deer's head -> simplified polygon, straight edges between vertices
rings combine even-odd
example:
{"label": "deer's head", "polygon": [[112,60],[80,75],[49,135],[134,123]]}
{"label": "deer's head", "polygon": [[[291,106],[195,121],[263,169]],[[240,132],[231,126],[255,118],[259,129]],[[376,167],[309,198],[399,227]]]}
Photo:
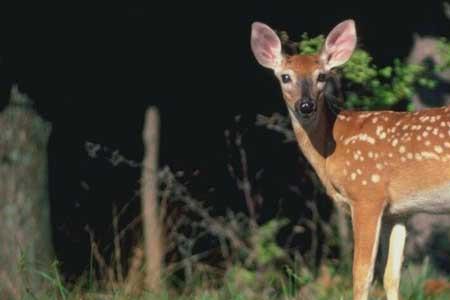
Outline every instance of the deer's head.
{"label": "deer's head", "polygon": [[346,20],[335,27],[328,35],[322,49],[318,54],[310,55],[294,55],[290,56],[283,53],[280,39],[270,27],[262,23],[256,22],[252,24],[251,41],[251,48],[258,62],[263,66],[273,70],[280,83],[283,95],[291,116],[305,127],[314,128],[318,121],[318,117],[324,110],[325,97],[330,89],[336,89],[336,82],[331,73],[332,70],[348,61],[356,47],[356,33],[354,20]]}

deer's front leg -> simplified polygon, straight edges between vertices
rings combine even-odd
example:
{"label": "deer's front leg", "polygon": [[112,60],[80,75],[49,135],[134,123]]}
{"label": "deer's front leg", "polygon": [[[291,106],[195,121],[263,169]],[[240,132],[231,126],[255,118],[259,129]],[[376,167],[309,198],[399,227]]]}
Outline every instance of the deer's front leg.
{"label": "deer's front leg", "polygon": [[353,300],[365,300],[368,298],[368,294],[371,282],[373,278],[373,272],[375,260],[377,252],[380,228],[381,221],[384,208],[384,202],[371,200],[362,202],[355,203],[352,208],[352,218],[354,241],[353,274]]}

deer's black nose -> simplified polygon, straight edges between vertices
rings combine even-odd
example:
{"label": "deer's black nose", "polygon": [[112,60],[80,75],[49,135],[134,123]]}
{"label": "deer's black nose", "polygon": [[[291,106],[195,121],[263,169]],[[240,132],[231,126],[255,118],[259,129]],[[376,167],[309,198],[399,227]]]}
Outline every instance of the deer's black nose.
{"label": "deer's black nose", "polygon": [[308,115],[315,111],[316,107],[315,103],[312,99],[306,98],[307,99],[302,99],[298,101],[297,102],[295,105],[295,109],[297,112],[298,113],[302,115]]}

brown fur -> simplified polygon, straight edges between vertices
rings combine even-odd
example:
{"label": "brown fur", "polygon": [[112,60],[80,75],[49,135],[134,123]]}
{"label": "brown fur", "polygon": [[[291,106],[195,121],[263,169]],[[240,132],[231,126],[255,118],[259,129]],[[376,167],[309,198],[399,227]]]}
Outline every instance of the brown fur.
{"label": "brown fur", "polygon": [[284,67],[292,70],[299,75],[303,77],[307,76],[308,75],[313,74],[314,71],[318,69],[320,65],[319,56],[317,55],[295,55],[293,56],[287,57],[285,61],[284,60],[285,65]]}
{"label": "brown fur", "polygon": [[[448,108],[440,108],[413,113],[381,112],[370,113],[350,112],[343,112],[335,122],[333,135],[337,143],[336,151],[327,159],[329,174],[333,179],[333,184],[339,188],[355,201],[363,201],[364,195],[368,193],[380,199],[384,199],[388,203],[402,200],[419,189],[424,190],[438,187],[450,181],[450,112]],[[375,179],[380,178],[376,183],[372,182],[372,175],[377,175]],[[359,117],[366,113],[368,117]],[[361,169],[361,174],[354,172]],[[353,180],[351,174],[356,174]],[[418,176],[417,169],[422,176]]]}

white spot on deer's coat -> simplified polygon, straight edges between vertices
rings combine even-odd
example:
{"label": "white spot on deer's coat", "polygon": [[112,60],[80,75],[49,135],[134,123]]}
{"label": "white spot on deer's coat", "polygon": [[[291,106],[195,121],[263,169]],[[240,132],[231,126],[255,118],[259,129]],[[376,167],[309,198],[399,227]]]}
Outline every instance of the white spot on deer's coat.
{"label": "white spot on deer's coat", "polygon": [[351,142],[351,143],[355,143],[358,140],[370,143],[371,144],[375,144],[375,139],[372,137],[364,133],[359,134],[348,138],[344,141],[344,144],[347,145]]}
{"label": "white spot on deer's coat", "polygon": [[437,145],[437,146],[434,147],[435,152],[440,153],[444,152],[443,151],[442,147]]}
{"label": "white spot on deer's coat", "polygon": [[432,159],[439,160],[439,156],[436,154],[432,152],[428,152],[425,151],[421,152],[421,156],[422,154],[423,158],[428,159]]}
{"label": "white spot on deer's coat", "polygon": [[380,134],[383,130],[383,126],[377,126],[376,130],[376,134],[379,135],[380,135]]}
{"label": "white spot on deer's coat", "polygon": [[372,174],[371,177],[371,181],[375,183],[378,183],[380,180],[380,176],[377,174]]}
{"label": "white spot on deer's coat", "polygon": [[371,144],[375,144],[375,139],[370,136],[366,134],[360,134],[359,137],[360,140],[363,141],[367,142]]}

